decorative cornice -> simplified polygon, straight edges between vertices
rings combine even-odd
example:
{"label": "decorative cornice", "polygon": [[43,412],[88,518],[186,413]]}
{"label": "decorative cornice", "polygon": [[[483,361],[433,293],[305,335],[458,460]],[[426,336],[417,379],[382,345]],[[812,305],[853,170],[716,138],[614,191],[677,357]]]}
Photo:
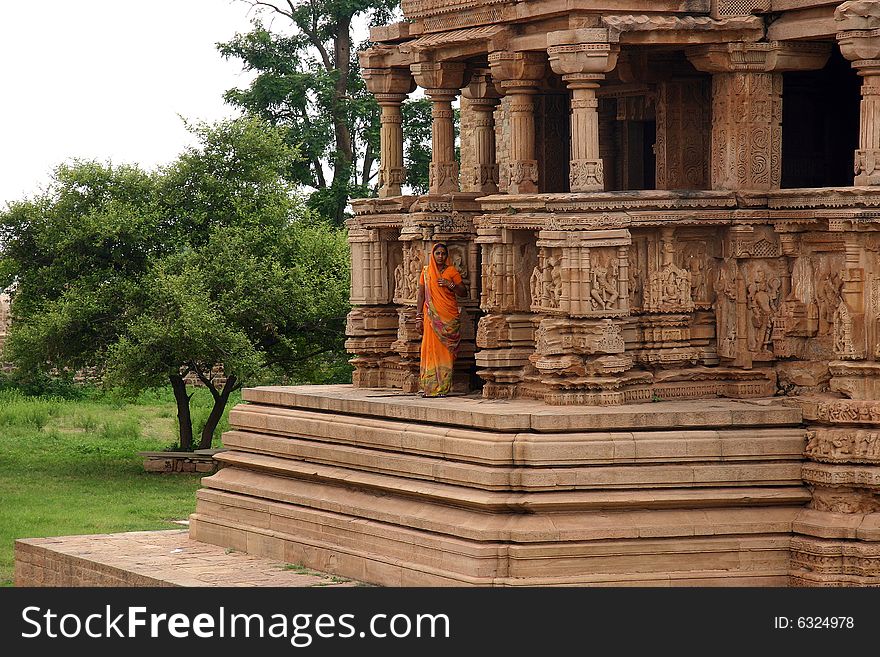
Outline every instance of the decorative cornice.
{"label": "decorative cornice", "polygon": [[831,53],[831,44],[822,42],[774,42],[710,44],[689,49],[685,52],[692,64],[700,71],[712,73],[745,72],[776,72],[818,70],[823,68]]}
{"label": "decorative cornice", "polygon": [[757,36],[763,34],[764,27],[763,20],[757,16],[735,16],[717,19],[704,16],[635,15],[614,15],[602,17],[602,22],[607,28],[609,41],[614,42],[619,41],[620,35],[626,32],[658,32],[681,31],[689,33],[707,31],[716,32],[720,30],[728,31],[732,30],[755,31]]}

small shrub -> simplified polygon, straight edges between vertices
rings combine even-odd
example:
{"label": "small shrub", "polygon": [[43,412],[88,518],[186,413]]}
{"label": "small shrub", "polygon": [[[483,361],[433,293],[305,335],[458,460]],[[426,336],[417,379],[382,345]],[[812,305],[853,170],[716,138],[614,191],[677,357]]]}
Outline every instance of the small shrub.
{"label": "small shrub", "polygon": [[50,419],[60,414],[60,405],[58,400],[42,398],[31,398],[14,391],[3,391],[0,395],[0,426],[15,427],[22,427],[42,429],[48,424]]}
{"label": "small shrub", "polygon": [[103,441],[120,442],[130,442],[139,439],[141,435],[140,425],[136,418],[126,418],[122,420],[108,421],[103,422],[100,431],[99,436]]}
{"label": "small shrub", "polygon": [[73,425],[88,432],[94,431],[98,426],[98,420],[90,413],[78,413],[74,416]]}

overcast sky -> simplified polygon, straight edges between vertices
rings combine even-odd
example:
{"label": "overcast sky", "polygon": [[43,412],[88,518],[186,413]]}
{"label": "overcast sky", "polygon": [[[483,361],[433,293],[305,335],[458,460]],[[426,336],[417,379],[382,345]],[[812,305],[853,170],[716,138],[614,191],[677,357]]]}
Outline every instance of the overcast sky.
{"label": "overcast sky", "polygon": [[225,90],[250,82],[239,61],[224,61],[214,45],[249,29],[252,16],[246,3],[229,0],[0,0],[0,169],[0,210],[10,201],[32,196],[49,182],[52,168],[71,157],[140,165],[147,169],[169,162],[192,140],[178,114],[191,120],[213,121],[238,114],[221,100]]}

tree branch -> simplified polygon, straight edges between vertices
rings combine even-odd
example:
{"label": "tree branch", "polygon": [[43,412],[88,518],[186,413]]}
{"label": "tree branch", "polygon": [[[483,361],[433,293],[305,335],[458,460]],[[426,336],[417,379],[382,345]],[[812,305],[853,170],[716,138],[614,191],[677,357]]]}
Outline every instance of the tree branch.
{"label": "tree branch", "polygon": [[213,376],[208,379],[195,362],[191,362],[196,375],[209,390],[214,400],[217,401],[220,397],[220,393],[216,389],[213,383]]}

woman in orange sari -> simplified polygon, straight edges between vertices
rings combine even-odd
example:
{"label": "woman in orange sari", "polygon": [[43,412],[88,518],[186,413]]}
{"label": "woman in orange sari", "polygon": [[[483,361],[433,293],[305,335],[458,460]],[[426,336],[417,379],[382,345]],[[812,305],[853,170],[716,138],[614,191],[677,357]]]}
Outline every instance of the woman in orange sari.
{"label": "woman in orange sari", "polygon": [[[425,397],[442,397],[450,392],[452,385],[453,364],[460,344],[461,334],[460,310],[457,299],[468,294],[458,270],[448,262],[448,249],[445,244],[439,243],[434,245],[428,265],[424,267],[419,280],[416,320],[422,330],[419,386]],[[423,326],[425,315],[428,319],[427,326]]]}

